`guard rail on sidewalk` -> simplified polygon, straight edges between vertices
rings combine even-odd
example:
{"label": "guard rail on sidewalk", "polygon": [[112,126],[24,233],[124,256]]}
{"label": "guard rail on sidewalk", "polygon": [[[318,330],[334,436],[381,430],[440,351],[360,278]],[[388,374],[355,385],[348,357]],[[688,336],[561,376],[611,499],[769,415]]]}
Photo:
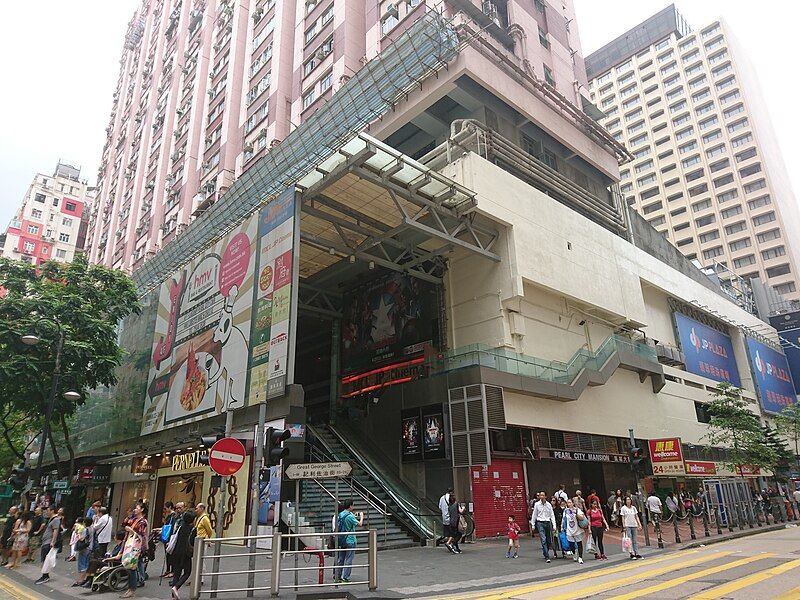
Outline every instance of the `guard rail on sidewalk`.
{"label": "guard rail on sidewalk", "polygon": [[[278,531],[270,535],[246,536],[202,539],[196,536],[193,553],[190,593],[190,600],[199,600],[201,596],[210,594],[213,599],[217,594],[232,593],[246,593],[250,595],[258,591],[269,591],[272,597],[278,597],[281,590],[289,589],[331,587],[347,587],[367,585],[370,591],[377,590],[377,529],[365,531],[347,532],[336,532],[328,534],[336,539],[350,535],[367,538],[368,546],[359,548],[357,544],[354,553],[367,555],[367,564],[352,564],[352,571],[366,569],[367,577],[345,582],[325,583],[322,573],[339,568],[335,564],[314,566],[298,566],[298,557],[306,555],[320,555],[321,550],[317,548],[300,548],[300,539],[309,535],[298,533],[285,534]],[[248,557],[253,556],[265,556],[266,568],[204,571],[205,561],[215,559],[225,560],[237,557]],[[205,554],[216,542],[249,542],[253,540],[271,540],[271,549],[257,552],[241,552]],[[263,580],[267,585],[248,587],[224,586],[218,589],[214,583],[218,577],[240,576],[263,573]],[[299,583],[298,575],[309,570],[319,572],[321,581],[314,583]],[[350,549],[340,547],[322,549],[323,553],[336,555]],[[294,583],[281,584],[282,574],[294,574]],[[294,565],[290,566],[284,561],[288,557],[294,558]],[[293,548],[283,549],[284,540]],[[204,583],[203,576],[211,578]]]}

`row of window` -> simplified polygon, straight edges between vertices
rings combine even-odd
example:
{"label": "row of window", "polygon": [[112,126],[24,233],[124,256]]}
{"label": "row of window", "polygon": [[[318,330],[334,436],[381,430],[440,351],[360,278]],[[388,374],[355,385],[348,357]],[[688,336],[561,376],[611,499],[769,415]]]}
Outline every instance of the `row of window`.
{"label": "row of window", "polygon": [[[27,252],[31,253],[35,251],[36,247],[35,243],[29,241],[25,241],[23,245],[23,249]],[[67,255],[67,251],[63,249],[56,249],[56,258],[65,259]],[[48,246],[42,246],[41,253],[46,255],[48,252]]]}

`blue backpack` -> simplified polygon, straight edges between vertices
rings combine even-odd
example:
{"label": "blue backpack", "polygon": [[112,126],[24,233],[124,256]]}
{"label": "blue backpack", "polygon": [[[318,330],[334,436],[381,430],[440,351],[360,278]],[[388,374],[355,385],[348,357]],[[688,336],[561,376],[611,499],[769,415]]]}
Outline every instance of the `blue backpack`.
{"label": "blue backpack", "polygon": [[160,538],[163,543],[168,543],[170,538],[173,526],[173,520],[171,517],[170,520],[162,526]]}

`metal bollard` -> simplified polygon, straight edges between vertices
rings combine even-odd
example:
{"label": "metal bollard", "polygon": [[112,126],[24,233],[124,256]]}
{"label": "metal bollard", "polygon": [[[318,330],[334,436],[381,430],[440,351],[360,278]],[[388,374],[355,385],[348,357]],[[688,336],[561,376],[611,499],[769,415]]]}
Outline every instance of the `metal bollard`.
{"label": "metal bollard", "polygon": [[696,540],[697,538],[695,530],[694,519],[694,515],[690,509],[687,514],[687,519],[689,523],[690,534],[691,540]]}
{"label": "metal bollard", "polygon": [[377,530],[371,529],[369,532],[368,563],[368,585],[370,591],[374,591],[377,589],[378,581],[377,556]]}
{"label": "metal bollard", "polygon": [[280,586],[281,551],[282,537],[280,532],[276,527],[272,538],[272,542],[271,581],[271,596],[276,598],[279,594]]}
{"label": "metal bollard", "polygon": [[738,524],[740,531],[744,530],[746,525],[744,516],[744,512],[741,503],[737,501],[736,505],[737,517]]}
{"label": "metal bollard", "polygon": [[743,504],[746,515],[746,519],[750,529],[754,529],[755,525],[754,524],[754,518],[753,514],[752,507],[747,501]]}
{"label": "metal bollard", "polygon": [[726,516],[728,528],[730,533],[734,533],[734,514],[730,504],[726,508]]}
{"label": "metal bollard", "polygon": [[190,589],[190,600],[199,600],[202,582],[203,558],[205,547],[203,538],[197,536],[195,539],[192,561],[193,561],[192,570]]}
{"label": "metal bollard", "polygon": [[707,507],[703,504],[702,511],[702,517],[704,532],[705,537],[710,537],[709,522]]}
{"label": "metal bollard", "polygon": [[657,536],[658,548],[660,549],[664,549],[664,542],[663,542],[660,519],[661,515],[660,513],[656,513],[653,519],[655,531]]}
{"label": "metal bollard", "polygon": [[722,535],[722,531],[721,518],[720,513],[718,507],[714,507],[716,525],[717,533],[718,535]]}
{"label": "metal bollard", "polygon": [[779,512],[781,516],[781,522],[783,523],[787,522],[788,518],[785,503],[782,499],[780,499],[778,507],[779,508]]}
{"label": "metal bollard", "polygon": [[681,541],[678,524],[678,518],[677,513],[673,513],[672,518],[673,516],[673,521],[675,540],[676,543],[681,543]]}

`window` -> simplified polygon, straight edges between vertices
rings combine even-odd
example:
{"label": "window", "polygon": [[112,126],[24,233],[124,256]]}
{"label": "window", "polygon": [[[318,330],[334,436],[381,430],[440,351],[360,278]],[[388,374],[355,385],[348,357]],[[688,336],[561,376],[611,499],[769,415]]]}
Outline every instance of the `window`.
{"label": "window", "polygon": [[[273,31],[275,26],[275,17],[273,16],[270,20],[260,32],[253,38],[252,43],[252,50],[255,51],[266,39]],[[307,39],[307,42],[313,39],[313,35],[317,35],[315,30],[311,38]],[[316,30],[316,25],[314,25],[312,29]]]}
{"label": "window", "polygon": [[674,55],[674,50],[671,49],[666,52],[661,54],[657,57],[658,62],[664,62],[664,61],[669,59],[670,58]]}
{"label": "window", "polygon": [[632,60],[629,60],[624,63],[616,67],[616,71],[617,73],[621,73],[631,68],[632,66]]}
{"label": "window", "polygon": [[695,103],[699,102],[709,97],[710,93],[709,89],[706,89],[702,91],[692,95],[692,101]]}
{"label": "window", "polygon": [[65,217],[63,218],[62,219],[62,225],[66,227],[71,227],[73,223],[73,221],[71,218]]}
{"label": "window", "polygon": [[[643,111],[641,107],[636,109],[626,114],[625,114],[624,118],[626,122],[630,121],[642,115]],[[652,114],[650,118],[653,118]]]}
{"label": "window", "polygon": [[755,148],[753,147],[743,151],[736,154],[735,157],[736,162],[741,162],[747,160],[756,156],[757,152]]}
{"label": "window", "polygon": [[711,224],[715,222],[716,218],[714,214],[710,214],[699,218],[695,220],[696,227],[703,227]]}
{"label": "window", "polygon": [[716,34],[720,31],[720,27],[718,23],[713,24],[710,28],[705,30],[701,32],[701,34],[704,39]]}
{"label": "window", "polygon": [[680,154],[685,154],[683,153],[689,152],[697,148],[698,146],[697,142],[693,140],[693,141],[683,145],[678,148]]}
{"label": "window", "polygon": [[306,15],[310,14],[317,6],[319,2],[319,0],[306,0]]}
{"label": "window", "polygon": [[789,282],[778,285],[772,287],[779,294],[786,294],[791,293],[796,291],[796,287],[794,282]]}
{"label": "window", "polygon": [[698,62],[697,64],[693,65],[685,70],[685,74],[688,76],[691,76],[701,71],[702,71],[703,67],[702,63]]}
{"label": "window", "polygon": [[550,47],[550,43],[547,38],[547,34],[540,26],[538,29],[538,36],[540,45],[547,49],[551,48]]}
{"label": "window", "polygon": [[685,206],[683,206],[671,211],[670,212],[670,216],[674,217],[687,212],[687,210]]}
{"label": "window", "polygon": [[635,166],[635,169],[636,173],[640,173],[650,169],[652,168],[654,164],[652,159],[646,161]]}
{"label": "window", "polygon": [[683,192],[678,192],[667,197],[668,202],[672,202],[683,197]]}
{"label": "window", "polygon": [[657,186],[655,187],[645,191],[640,194],[640,199],[645,200],[655,196],[659,194],[660,190]]}
{"label": "window", "polygon": [[710,199],[706,199],[699,202],[692,204],[692,212],[698,212],[704,210],[711,207],[712,203]]}
{"label": "window", "polygon": [[659,216],[649,221],[649,224],[653,227],[657,227],[665,224],[666,221],[664,216]]}
{"label": "window", "polygon": [[683,100],[679,102],[670,106],[669,109],[671,114],[684,110],[687,106],[687,101]]}
{"label": "window", "polygon": [[713,110],[714,109],[714,105],[713,101],[695,109],[695,113],[699,116],[707,113]]}
{"label": "window", "polygon": [[674,231],[677,232],[683,230],[689,227],[691,225],[687,222],[676,225],[675,224]]}
{"label": "window", "polygon": [[717,116],[715,115],[705,120],[700,122],[699,125],[700,129],[706,129],[718,123],[719,122]]}
{"label": "window", "polygon": [[31,214],[32,218],[38,219],[42,218],[43,213],[42,210],[36,209],[32,209]]}
{"label": "window", "polygon": [[721,131],[718,129],[705,135],[702,138],[703,144],[707,144],[721,138],[722,136]]}
{"label": "window", "polygon": [[46,198],[46,196],[45,195],[40,193],[36,193],[33,199],[37,202],[44,203]]}
{"label": "window", "polygon": [[320,17],[320,26],[323,26],[333,19],[334,13],[334,5],[330,5]]}
{"label": "window", "polygon": [[676,169],[677,168],[676,164],[672,163],[672,164],[666,166],[661,169],[661,174],[665,174]]}
{"label": "window", "polygon": [[655,45],[655,49],[656,51],[660,50],[664,48],[669,44],[670,38],[667,38],[660,41]]}
{"label": "window", "polygon": [[738,189],[732,189],[717,196],[718,203],[722,203],[738,198]]}
{"label": "window", "polygon": [[650,154],[651,150],[650,146],[643,148],[635,152],[633,152],[634,159],[639,159]]}
{"label": "window", "polygon": [[[544,14],[545,10],[545,6],[543,2],[540,0],[534,0],[534,4],[537,11],[538,12]],[[606,76],[610,76],[610,72],[603,76],[605,77]]]}
{"label": "window", "polygon": [[677,69],[677,63],[673,61],[673,62],[665,66],[660,69],[660,72],[662,76],[666,75]]}
{"label": "window", "polygon": [[738,89],[721,96],[720,97],[720,103],[725,104],[729,102],[740,98],[740,93]]}
{"label": "window", "polygon": [[675,139],[678,141],[685,139],[690,136],[694,134],[694,127],[690,126],[680,131],[675,134]]}
{"label": "window", "polygon": [[42,254],[47,254],[48,252],[48,247],[43,245],[41,249]]}
{"label": "window", "polygon": [[689,53],[682,56],[682,60],[685,64],[686,63],[690,62],[698,58],[700,53],[698,49],[695,49],[695,50]]}
{"label": "window", "polygon": [[332,87],[333,76],[333,72],[331,71],[324,76],[320,81],[320,94],[325,92]]}
{"label": "window", "polygon": [[733,242],[729,243],[730,251],[734,252],[750,247],[752,244],[750,238],[742,238],[744,239],[737,240]]}
{"label": "window", "polygon": [[643,214],[650,214],[654,212],[663,208],[663,204],[659,201],[645,206],[642,210]]}
{"label": "window", "polygon": [[262,94],[269,89],[271,81],[271,72],[267,72],[258,82],[253,88],[248,91],[247,96],[247,102],[248,106],[252,104]]}
{"label": "window", "polygon": [[789,264],[784,264],[773,267],[766,268],[766,274],[768,278],[776,277],[788,274],[792,271],[791,270]]}
{"label": "window", "polygon": [[685,175],[685,179],[688,183],[695,180],[698,179],[704,175],[704,169],[700,168]]}
{"label": "window", "polygon": [[303,109],[307,108],[313,104],[315,99],[315,94],[313,89],[312,89],[302,97],[302,103]]}
{"label": "window", "polygon": [[691,237],[687,237],[689,238],[684,238],[676,242],[676,247],[681,247],[689,245],[693,243],[695,238]]}
{"label": "window", "polygon": [[636,97],[629,99],[622,104],[623,108],[623,109],[627,109],[633,106],[634,106],[640,102],[640,97],[637,95]]}
{"label": "window", "polygon": [[674,178],[669,180],[664,183],[665,187],[669,187],[678,184],[680,180],[680,179],[676,177]]}
{"label": "window", "polygon": [[723,90],[736,84],[736,80],[734,76],[732,76],[724,80],[718,82],[715,87],[719,91]]}
{"label": "window", "polygon": [[711,416],[707,409],[706,404],[702,402],[694,401],[697,422],[707,424],[711,422]]}
{"label": "window", "polygon": [[612,74],[611,70],[598,78],[597,81],[598,84],[601,84],[607,81],[611,78]]}
{"label": "window", "polygon": [[733,182],[734,178],[732,174],[727,174],[713,180],[714,187],[720,187],[729,184]]}
{"label": "window", "polygon": [[268,116],[269,108],[269,103],[265,102],[257,111],[248,118],[245,124],[245,132],[248,133],[252,131],[262,120]]}
{"label": "window", "polygon": [[249,74],[251,78],[255,76],[260,69],[271,59],[272,55],[272,44],[270,43],[255,60],[253,60],[251,65]]}
{"label": "window", "polygon": [[740,221],[733,224],[725,227],[725,231],[727,235],[731,235],[746,230],[746,221]]}
{"label": "window", "polygon": [[721,255],[724,253],[722,246],[717,246],[707,250],[702,251],[703,256],[707,261]]}
{"label": "window", "polygon": [[683,86],[679,86],[670,90],[666,93],[667,101],[671,101],[683,94]]}
{"label": "window", "polygon": [[635,146],[640,144],[647,140],[649,134],[645,133],[631,139],[629,142],[630,147],[631,146]]}
{"label": "window", "polygon": [[28,225],[27,229],[27,233],[35,235],[39,233],[39,227],[35,225]]}
{"label": "window", "polygon": [[751,176],[757,173],[761,172],[761,163],[755,163],[755,164],[742,168],[739,172],[741,177],[743,178]]}
{"label": "window", "polygon": [[77,207],[76,203],[67,201],[65,204],[65,210],[69,212],[75,212],[77,208]]}
{"label": "window", "polygon": [[[317,22],[315,21],[305,32],[304,36],[304,40],[306,45],[312,41],[316,36],[318,32],[317,27]],[[259,36],[253,40],[254,46],[255,47],[257,41]]]}
{"label": "window", "polygon": [[634,75],[633,72],[629,72],[629,73],[622,77],[618,79],[617,84],[621,86],[626,84],[634,79]]}
{"label": "window", "polygon": [[66,250],[62,249],[57,249],[56,252],[56,258],[62,259],[66,259],[67,254]]}
{"label": "window", "polygon": [[759,234],[756,236],[759,243],[763,243],[780,238],[781,234],[779,227]]}
{"label": "window", "polygon": [[554,77],[553,72],[547,65],[543,65],[544,78],[546,83],[552,86],[556,86],[556,82]]}
{"label": "window", "polygon": [[626,193],[632,190],[634,184],[630,183],[626,183],[619,188],[622,193]]}
{"label": "window", "polygon": [[59,234],[59,241],[62,242],[68,243],[70,239],[70,235],[63,232]]}
{"label": "window", "polygon": [[57,198],[53,198],[52,204],[54,207],[58,207],[59,205],[59,199]]}
{"label": "window", "polygon": [[317,65],[316,61],[316,57],[313,57],[305,63],[304,62],[303,69],[303,76],[305,77],[309,75],[315,69]]}
{"label": "window", "polygon": [[733,264],[734,268],[739,269],[756,263],[756,259],[754,254],[750,254],[743,257],[733,260]]}
{"label": "window", "polygon": [[398,18],[392,14],[387,14],[381,21],[381,30],[384,35],[388,34],[399,22]]}
{"label": "window", "polygon": [[658,157],[659,160],[663,160],[670,156],[674,155],[674,151],[671,149],[668,150],[659,154]]}
{"label": "window", "polygon": [[[658,146],[662,145],[666,143],[670,140],[669,136],[666,136],[659,139],[655,142],[656,146]],[[654,132],[662,129],[666,126],[662,126],[657,129],[654,128]]]}
{"label": "window", "polygon": [[31,252],[35,251],[36,246],[35,243],[29,241],[25,241],[23,247],[26,252]]}
{"label": "window", "polygon": [[644,127],[644,121],[642,121],[638,123],[627,128],[627,131],[629,135],[637,132],[643,129]]}
{"label": "window", "polygon": [[688,189],[689,197],[693,197],[708,191],[708,187],[707,183],[703,183]]}
{"label": "window", "polygon": [[743,211],[741,205],[737,205],[723,211],[722,210],[720,214],[723,219],[726,219],[737,215],[742,214]]}
{"label": "window", "polygon": [[706,155],[708,158],[712,158],[721,154],[725,153],[725,145],[721,144],[706,151]]}
{"label": "window", "polygon": [[744,190],[746,194],[748,194],[758,190],[766,187],[766,183],[764,179],[761,179],[744,186]]}
{"label": "window", "polygon": [[726,110],[723,113],[724,118],[729,118],[738,114],[744,112],[743,104],[740,103]]}
{"label": "window", "polygon": [[782,256],[786,255],[785,246],[781,245],[761,252],[763,260],[770,260]]}
{"label": "window", "polygon": [[700,243],[706,243],[718,239],[720,236],[719,230],[713,230],[699,236]]}
{"label": "window", "polygon": [[706,83],[707,79],[706,75],[703,75],[689,82],[689,89],[695,89],[700,86]]}
{"label": "window", "polygon": [[767,206],[771,204],[771,197],[768,195],[764,195],[755,199],[748,201],[748,205],[751,210],[763,207],[763,206]]}
{"label": "window", "polygon": [[775,211],[770,211],[770,212],[757,216],[752,219],[754,226],[760,226],[772,222],[776,220]]}
{"label": "window", "polygon": [[731,124],[727,128],[729,133],[733,133],[746,127],[750,124],[747,118],[745,118]]}
{"label": "window", "polygon": [[754,139],[751,133],[746,134],[732,140],[732,144],[733,148],[741,146],[750,142]]}

